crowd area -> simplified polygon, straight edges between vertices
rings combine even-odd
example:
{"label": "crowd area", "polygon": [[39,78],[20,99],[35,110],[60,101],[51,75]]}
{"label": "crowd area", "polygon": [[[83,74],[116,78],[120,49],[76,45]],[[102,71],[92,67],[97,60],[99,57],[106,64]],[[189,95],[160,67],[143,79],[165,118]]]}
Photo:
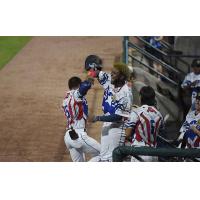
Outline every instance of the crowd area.
{"label": "crowd area", "polygon": [[[129,84],[130,78],[130,71],[126,64],[119,62],[115,62],[110,73],[104,72],[102,59],[98,56],[94,55],[89,55],[85,61],[85,69],[87,72],[87,79],[82,81],[79,77],[75,76],[71,77],[68,81],[68,85],[69,91],[67,92],[62,105],[66,118],[66,132],[64,139],[66,146],[70,153],[73,162],[82,162],[86,161],[85,154],[89,154],[92,158],[88,161],[103,162],[112,162],[112,154],[114,149],[120,146],[149,147],[157,148],[158,142],[158,136],[162,134],[165,130],[165,121],[157,106],[155,90],[150,86],[143,86],[140,91],[140,105],[135,105],[133,97],[131,84]],[[192,94],[191,99],[192,105],[180,130],[180,134],[176,141],[177,148],[200,148],[200,63],[200,59],[194,59],[191,66],[193,71],[186,76],[181,86],[183,90],[191,90]],[[102,99],[102,108],[103,114],[95,117],[92,113],[88,113],[88,107],[86,98],[88,90],[93,86],[95,78],[103,88],[104,92]],[[98,121],[103,122],[101,133],[101,139],[100,143],[87,134],[87,123],[98,123]],[[144,161],[158,161],[158,156],[140,156],[140,159],[136,157],[131,156],[129,160],[134,162],[141,159]]]}

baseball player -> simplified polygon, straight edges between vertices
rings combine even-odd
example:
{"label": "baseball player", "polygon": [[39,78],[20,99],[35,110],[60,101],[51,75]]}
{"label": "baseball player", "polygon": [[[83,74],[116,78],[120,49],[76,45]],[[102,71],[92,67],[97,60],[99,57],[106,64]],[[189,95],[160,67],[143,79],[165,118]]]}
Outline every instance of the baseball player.
{"label": "baseball player", "polygon": [[86,122],[88,114],[88,107],[87,102],[85,96],[87,93],[87,91],[91,88],[92,82],[91,78],[82,82],[80,78],[78,77],[71,77],[68,82],[68,86],[70,90],[71,91],[67,92],[66,96],[63,101],[63,105],[62,106],[67,119],[67,130],[64,139],[67,148],[69,149],[71,157],[73,162],[81,162],[85,161],[85,153],[90,153],[93,157],[99,155],[100,151],[100,144],[95,140],[87,135],[86,128]]}
{"label": "baseball player", "polygon": [[198,92],[200,92],[200,59],[194,59],[191,65],[191,66],[193,70],[193,72],[189,73],[185,78],[181,86],[184,90],[190,89],[192,92],[192,98],[191,96],[192,103],[191,101],[192,105],[192,110],[196,109],[195,108],[195,98]]}
{"label": "baseball player", "polygon": [[[132,146],[143,146],[156,147],[157,141],[157,136],[163,129],[163,118],[161,114],[157,109],[156,107],[155,92],[153,88],[149,86],[144,86],[140,91],[140,95],[141,107],[135,108],[132,109],[129,120],[126,123],[126,138],[130,140],[131,138],[132,142]],[[145,161],[157,161],[157,157],[147,156],[141,156],[141,158]],[[137,159],[133,157],[131,161],[137,161]]]}
{"label": "baseball player", "polygon": [[183,139],[182,143],[182,147],[188,146],[186,147],[189,148],[200,148],[200,94],[197,94],[195,102],[195,110],[188,113],[188,114],[186,117],[186,119],[182,126],[180,130],[180,133],[179,140]]}
{"label": "baseball player", "polygon": [[116,147],[120,145],[124,145],[125,139],[125,135],[124,122],[129,116],[131,108],[132,100],[132,93],[130,87],[128,87],[127,82],[129,74],[129,68],[124,64],[120,63],[114,64],[114,67],[112,69],[111,74],[101,71],[101,68],[97,69],[95,68],[101,66],[102,62],[98,56],[92,55],[93,59],[87,59],[91,57],[91,56],[86,59],[86,66],[96,66],[91,70],[94,72],[93,77],[97,77],[97,79],[104,89],[104,93],[102,105],[102,109],[105,115],[100,116],[96,116],[93,118],[93,122],[100,121],[104,122],[101,135],[101,148],[100,155],[97,157],[92,159],[91,161],[112,161],[112,152]]}

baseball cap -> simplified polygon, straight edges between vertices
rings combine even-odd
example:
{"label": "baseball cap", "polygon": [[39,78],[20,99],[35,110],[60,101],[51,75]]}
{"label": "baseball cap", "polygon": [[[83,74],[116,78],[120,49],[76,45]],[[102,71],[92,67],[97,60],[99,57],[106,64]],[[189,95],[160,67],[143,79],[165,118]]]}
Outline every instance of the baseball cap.
{"label": "baseball cap", "polygon": [[200,59],[194,59],[192,62],[191,67],[200,67]]}

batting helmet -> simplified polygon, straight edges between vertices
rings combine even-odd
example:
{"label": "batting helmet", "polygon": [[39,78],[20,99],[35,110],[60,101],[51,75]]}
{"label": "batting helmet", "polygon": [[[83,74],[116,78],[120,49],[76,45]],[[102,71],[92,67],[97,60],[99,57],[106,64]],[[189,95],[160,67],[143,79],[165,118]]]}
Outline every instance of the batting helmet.
{"label": "batting helmet", "polygon": [[101,70],[102,68],[102,62],[101,58],[95,55],[90,55],[86,58],[85,63],[85,69],[88,71],[92,69],[97,70]]}

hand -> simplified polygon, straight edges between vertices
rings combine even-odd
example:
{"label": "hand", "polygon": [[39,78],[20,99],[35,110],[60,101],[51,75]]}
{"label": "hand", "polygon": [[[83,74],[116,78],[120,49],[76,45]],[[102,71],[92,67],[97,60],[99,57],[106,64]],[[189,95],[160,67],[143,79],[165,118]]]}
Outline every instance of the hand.
{"label": "hand", "polygon": [[91,69],[92,70],[89,70],[87,74],[89,78],[90,77],[95,78],[97,77],[97,74],[95,70]]}
{"label": "hand", "polygon": [[94,85],[94,78],[89,76],[87,76],[87,80],[93,85]]}
{"label": "hand", "polygon": [[97,122],[98,120],[99,122],[98,116],[92,115],[88,117],[88,122],[93,123]]}
{"label": "hand", "polygon": [[191,128],[189,129],[191,129],[195,134],[197,130],[195,126],[193,125],[189,127]]}
{"label": "hand", "polygon": [[92,120],[93,124],[94,123],[98,121],[99,121],[99,116],[94,116]]}
{"label": "hand", "polygon": [[199,136],[200,136],[200,131],[193,125],[191,126],[190,127],[190,128],[193,132]]}
{"label": "hand", "polygon": [[190,87],[195,87],[198,82],[198,80],[196,80],[190,84]]}

